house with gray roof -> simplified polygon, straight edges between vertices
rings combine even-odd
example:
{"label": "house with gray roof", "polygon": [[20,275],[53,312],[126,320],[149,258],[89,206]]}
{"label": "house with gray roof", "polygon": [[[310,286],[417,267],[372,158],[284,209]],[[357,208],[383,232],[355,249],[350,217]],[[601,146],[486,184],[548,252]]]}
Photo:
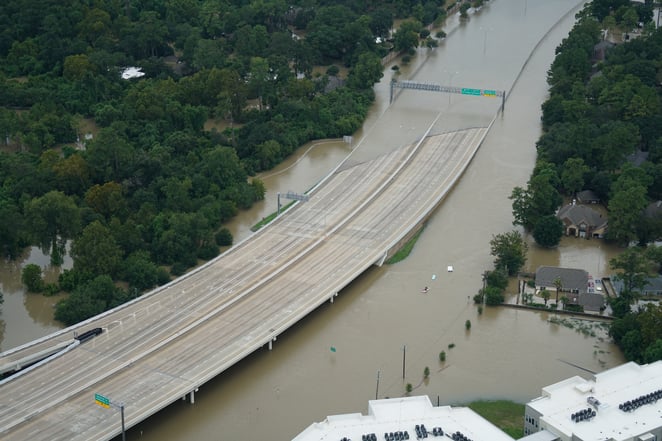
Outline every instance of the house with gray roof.
{"label": "house with gray roof", "polygon": [[564,226],[564,231],[566,235],[589,239],[590,238],[603,238],[607,230],[607,218],[592,208],[585,205],[579,205],[574,202],[563,207],[558,211],[557,216],[562,222]]}
{"label": "house with gray roof", "polygon": [[559,298],[564,297],[568,298],[568,303],[581,305],[587,311],[599,311],[605,304],[604,297],[601,293],[588,292],[589,282],[590,277],[587,271],[582,269],[577,269],[546,266],[540,266],[535,273],[535,284],[537,293],[545,289],[555,296],[556,290],[555,280],[560,279]]}
{"label": "house with gray roof", "polygon": [[[662,276],[659,275],[654,277],[646,277],[646,283],[640,292],[641,296],[655,296],[653,295],[662,296]],[[613,277],[612,275],[611,282],[614,289],[619,295],[623,291],[624,287],[623,281],[618,277]]]}
{"label": "house with gray roof", "polygon": [[541,266],[536,270],[535,277],[535,282],[536,290],[541,290],[546,289],[552,292],[556,292],[555,280],[558,278],[561,283],[560,292],[574,294],[586,293],[588,288],[589,275],[586,270],[580,269],[565,268],[549,266]]}
{"label": "house with gray roof", "polygon": [[600,197],[596,193],[591,190],[584,190],[576,193],[577,202],[581,204],[596,204],[600,203]]}

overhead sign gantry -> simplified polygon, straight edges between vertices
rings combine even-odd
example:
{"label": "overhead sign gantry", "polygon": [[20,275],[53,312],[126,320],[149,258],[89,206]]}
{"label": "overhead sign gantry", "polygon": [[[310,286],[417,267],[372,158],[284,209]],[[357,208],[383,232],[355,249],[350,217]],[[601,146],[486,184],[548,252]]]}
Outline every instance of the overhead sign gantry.
{"label": "overhead sign gantry", "polygon": [[501,111],[503,112],[505,104],[506,90],[500,90],[447,86],[431,83],[422,83],[408,80],[404,81],[391,80],[390,99],[390,103],[392,103],[394,98],[394,90],[395,88],[419,90],[446,93],[450,93],[474,96],[480,96],[492,98],[501,97]]}

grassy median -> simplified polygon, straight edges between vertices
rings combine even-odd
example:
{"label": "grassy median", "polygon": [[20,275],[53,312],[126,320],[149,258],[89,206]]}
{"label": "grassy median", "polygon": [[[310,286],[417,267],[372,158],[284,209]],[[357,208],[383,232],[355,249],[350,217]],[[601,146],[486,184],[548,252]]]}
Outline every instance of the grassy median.
{"label": "grassy median", "polygon": [[523,432],[525,405],[509,401],[499,400],[497,401],[477,401],[469,403],[467,406],[471,409],[515,439],[518,439],[524,436]]}
{"label": "grassy median", "polygon": [[422,233],[425,227],[423,227],[401,248],[390,258],[386,260],[386,264],[394,264],[403,260],[407,258],[412,250],[417,241],[419,237]]}

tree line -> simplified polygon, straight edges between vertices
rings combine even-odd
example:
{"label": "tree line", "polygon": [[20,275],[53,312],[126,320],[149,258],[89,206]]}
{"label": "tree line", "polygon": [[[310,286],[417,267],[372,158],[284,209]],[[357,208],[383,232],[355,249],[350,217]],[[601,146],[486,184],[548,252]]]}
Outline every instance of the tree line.
{"label": "tree line", "polygon": [[[17,258],[28,245],[39,245],[58,264],[67,251],[73,259],[73,269],[63,272],[57,284],[41,284],[38,268],[25,268],[23,281],[34,290],[67,291],[72,294],[57,306],[56,318],[69,325],[119,304],[186,271],[200,261],[213,258],[233,240],[223,223],[265,196],[264,184],[252,175],[280,163],[298,147],[311,139],[342,137],[359,129],[374,99],[373,86],[382,76],[381,58],[393,50],[410,50],[430,38],[423,27],[446,17],[445,0],[366,2],[362,1],[280,0],[230,2],[223,0],[84,1],[8,0],[0,4],[0,218],[12,221],[0,223],[0,249],[4,257]],[[120,74],[129,66],[140,67],[144,77],[124,80]],[[223,120],[224,129],[204,129],[209,120]],[[393,33],[394,20],[403,18],[407,24]],[[85,139],[86,127],[93,127],[94,139]]]}

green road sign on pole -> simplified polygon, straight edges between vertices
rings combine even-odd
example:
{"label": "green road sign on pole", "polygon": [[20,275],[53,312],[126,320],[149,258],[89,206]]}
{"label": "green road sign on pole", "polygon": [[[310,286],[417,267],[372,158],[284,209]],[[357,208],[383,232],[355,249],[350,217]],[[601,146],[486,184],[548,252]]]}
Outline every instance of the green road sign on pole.
{"label": "green road sign on pole", "polygon": [[105,408],[109,408],[110,406],[110,399],[100,394],[95,394],[95,403]]}
{"label": "green road sign on pole", "polygon": [[105,408],[110,408],[111,404],[115,408],[120,410],[121,416],[122,441],[126,440],[125,420],[124,413],[124,403],[120,402],[121,403],[113,402],[107,397],[97,393],[96,392],[94,396],[95,400],[95,403]]}
{"label": "green road sign on pole", "polygon": [[483,90],[483,96],[490,97],[496,97],[496,91],[494,90]]}
{"label": "green road sign on pole", "polygon": [[461,90],[461,94],[466,95],[479,96],[482,94],[481,93],[480,89],[466,88],[462,88]]}

